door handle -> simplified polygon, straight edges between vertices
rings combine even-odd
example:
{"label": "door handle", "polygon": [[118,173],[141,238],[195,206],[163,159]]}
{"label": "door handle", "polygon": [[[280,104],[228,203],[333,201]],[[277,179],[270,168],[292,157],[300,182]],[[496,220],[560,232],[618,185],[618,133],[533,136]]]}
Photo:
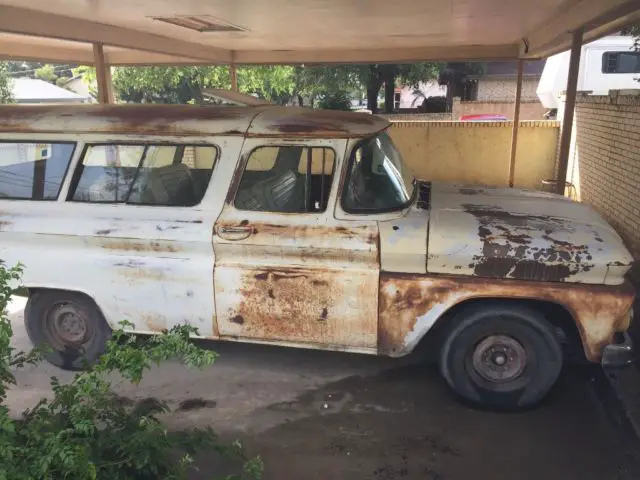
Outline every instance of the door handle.
{"label": "door handle", "polygon": [[216,228],[216,232],[218,236],[226,240],[232,241],[236,241],[245,239],[252,235],[253,231],[253,228],[249,226],[221,226]]}

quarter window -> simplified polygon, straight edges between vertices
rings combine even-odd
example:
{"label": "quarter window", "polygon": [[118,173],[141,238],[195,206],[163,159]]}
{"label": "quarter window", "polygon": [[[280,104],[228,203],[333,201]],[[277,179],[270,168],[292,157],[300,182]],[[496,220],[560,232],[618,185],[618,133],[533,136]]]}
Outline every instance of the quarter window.
{"label": "quarter window", "polygon": [[640,52],[628,51],[621,51],[619,52],[604,52],[602,59],[602,72],[606,74],[612,74],[616,73],[625,74],[623,73],[629,74],[640,73]]}
{"label": "quarter window", "polygon": [[258,147],[251,152],[234,201],[235,207],[241,210],[309,213],[322,212],[326,210],[334,171],[335,153],[332,149],[321,147],[282,146]]}
{"label": "quarter window", "polygon": [[75,143],[16,143],[2,142],[0,146],[0,198],[43,200],[56,200],[75,147]]}
{"label": "quarter window", "polygon": [[114,203],[172,206],[193,206],[200,203],[205,193],[218,155],[217,148],[212,146],[172,145],[88,145],[85,150],[82,160],[75,175],[76,183],[71,195],[71,200],[81,202]]}

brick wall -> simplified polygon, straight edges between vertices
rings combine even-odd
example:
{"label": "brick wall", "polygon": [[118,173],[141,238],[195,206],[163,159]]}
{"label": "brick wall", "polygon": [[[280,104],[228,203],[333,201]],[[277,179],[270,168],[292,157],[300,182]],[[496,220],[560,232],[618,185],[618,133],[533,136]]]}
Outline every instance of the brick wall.
{"label": "brick wall", "polygon": [[[481,101],[468,101],[462,102],[456,97],[453,102],[452,111],[453,120],[458,120],[462,115],[481,114],[501,114],[510,119],[514,118],[513,117],[515,102],[513,98],[509,100],[499,101],[501,100]],[[521,100],[520,120],[543,120],[546,110],[537,98],[536,100]]]}
{"label": "brick wall", "polygon": [[379,114],[377,115],[392,121],[452,121],[452,113],[395,113],[393,114]]}
{"label": "brick wall", "polygon": [[[517,79],[513,78],[498,79],[492,78],[479,78],[478,83],[477,101],[497,101],[513,101],[516,91]],[[523,78],[521,99],[529,101],[538,101],[536,93],[537,86],[539,81],[539,77],[535,77]]]}
{"label": "brick wall", "polygon": [[609,96],[591,96],[587,94],[579,94],[576,105],[569,166],[567,179],[576,185],[579,199],[591,205],[607,219],[623,238],[636,258],[640,260],[640,89],[627,91],[611,91]]}

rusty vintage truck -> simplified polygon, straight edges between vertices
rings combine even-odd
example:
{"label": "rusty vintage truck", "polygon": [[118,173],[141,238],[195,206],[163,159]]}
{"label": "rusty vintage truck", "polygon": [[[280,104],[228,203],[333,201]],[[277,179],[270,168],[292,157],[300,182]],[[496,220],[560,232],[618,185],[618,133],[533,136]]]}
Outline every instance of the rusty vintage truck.
{"label": "rusty vintage truck", "polygon": [[47,358],[56,365],[72,369],[100,355],[113,326],[124,319],[134,323],[136,333],[156,333],[185,322],[196,327],[203,338],[402,356],[429,340],[445,380],[459,395],[477,404],[510,408],[531,405],[541,400],[554,384],[563,364],[563,344],[577,344],[588,361],[620,366],[629,362],[633,351],[627,335],[635,292],[625,277],[633,259],[612,227],[589,207],[554,194],[513,189],[450,185],[413,177],[387,133],[388,121],[372,115],[269,106],[140,106],[0,107],[0,257],[7,263],[24,262],[24,283],[30,294],[24,318],[32,342],[52,345]]}

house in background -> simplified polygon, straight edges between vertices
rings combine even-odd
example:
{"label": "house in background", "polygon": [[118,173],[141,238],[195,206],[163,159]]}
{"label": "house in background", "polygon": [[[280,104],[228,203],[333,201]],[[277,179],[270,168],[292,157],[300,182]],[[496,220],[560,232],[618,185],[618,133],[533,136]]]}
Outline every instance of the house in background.
{"label": "house in background", "polygon": [[417,89],[415,88],[405,86],[396,88],[394,94],[394,111],[400,111],[408,109],[418,109],[428,97],[446,97],[447,87],[439,85],[437,81],[430,81],[432,82],[421,83]]}
{"label": "house in background", "polygon": [[[517,80],[517,62],[487,62],[484,73],[467,77],[463,98],[454,98],[452,113],[453,119],[457,119],[464,115],[479,114],[501,114],[512,120],[514,108]],[[520,120],[543,120],[546,110],[538,98],[536,91],[546,60],[526,61],[523,66],[523,75]]]}
{"label": "house in background", "polygon": [[23,78],[18,78],[13,80],[12,85],[12,94],[16,102],[20,104],[66,104],[89,103],[93,100],[91,96],[78,94],[39,79]]}
{"label": "house in background", "polygon": [[81,75],[79,75],[69,79],[64,85],[60,85],[65,89],[87,98],[91,98],[91,103],[97,103],[93,94],[91,93],[97,91],[97,85],[95,81],[91,85],[87,84],[87,83]]}

